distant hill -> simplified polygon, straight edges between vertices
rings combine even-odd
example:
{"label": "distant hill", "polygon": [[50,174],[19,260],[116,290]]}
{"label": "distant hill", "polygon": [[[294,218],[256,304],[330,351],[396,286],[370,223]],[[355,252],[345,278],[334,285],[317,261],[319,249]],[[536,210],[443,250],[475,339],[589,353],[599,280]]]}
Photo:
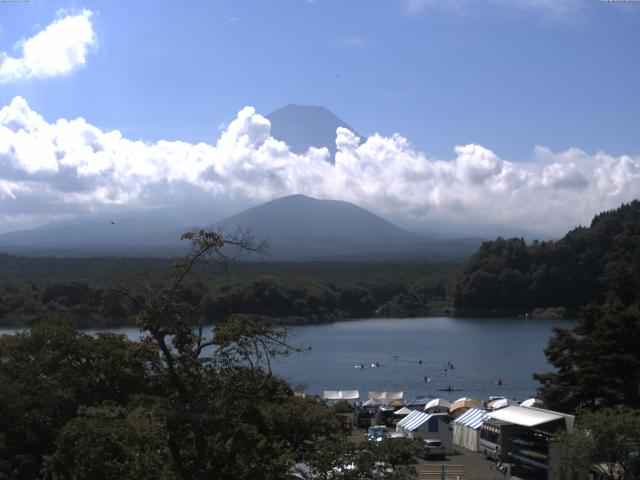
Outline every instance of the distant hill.
{"label": "distant hill", "polygon": [[640,264],[640,201],[635,200],[616,209],[596,215],[589,226],[576,228],[559,240],[526,244],[522,239],[498,239],[484,244],[461,268],[458,274],[453,294],[455,307],[458,311],[523,312],[538,308],[562,307],[570,316],[575,315],[580,307],[592,302],[602,302],[611,282],[616,280],[616,270]]}
{"label": "distant hill", "polygon": [[139,216],[121,218],[117,216],[113,218],[81,218],[70,221],[53,223],[29,230],[15,231],[0,235],[0,251],[13,253],[41,255],[86,256],[109,255],[163,255],[180,252],[184,249],[179,240],[181,235],[188,227],[166,218]]}
{"label": "distant hill", "polygon": [[[406,260],[421,259],[459,261],[468,258],[482,242],[478,239],[435,240],[409,232],[362,208],[347,202],[315,199],[300,195],[292,195],[250,208],[219,222],[208,223],[209,228],[223,228],[228,234],[239,228],[252,229],[257,239],[265,239],[269,241],[268,260],[355,260],[362,261],[386,259]],[[184,254],[188,245],[180,240],[181,234],[193,227],[162,216],[161,212],[131,214],[127,216],[79,218],[71,221],[58,222],[29,230],[11,232],[0,236],[0,252],[24,255],[67,256],[172,256]]]}
{"label": "distant hill", "polygon": [[358,258],[365,259],[427,257],[452,259],[466,258],[481,242],[477,240],[465,239],[454,241],[435,241],[407,231],[380,217],[356,205],[342,201],[314,199],[303,195],[291,195],[251,208],[220,222],[215,226],[230,231],[239,228],[251,228],[256,238],[269,240],[269,256],[274,259],[323,259]]}
{"label": "distant hill", "polygon": [[273,112],[267,116],[271,123],[271,134],[274,138],[286,142],[292,151],[299,154],[306,152],[311,146],[319,148],[326,147],[330,152],[330,162],[334,162],[336,151],[336,131],[338,127],[344,127],[351,131],[363,141],[366,138],[326,108],[319,106],[306,106],[289,104]]}

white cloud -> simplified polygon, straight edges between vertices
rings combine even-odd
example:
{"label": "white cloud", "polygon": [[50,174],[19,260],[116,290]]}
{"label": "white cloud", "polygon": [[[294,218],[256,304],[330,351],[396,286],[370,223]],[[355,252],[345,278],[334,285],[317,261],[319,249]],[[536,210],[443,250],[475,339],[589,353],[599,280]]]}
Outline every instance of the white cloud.
{"label": "white cloud", "polygon": [[59,18],[31,38],[20,40],[14,48],[21,53],[19,57],[13,57],[4,52],[0,53],[0,83],[14,82],[34,78],[47,78],[65,75],[86,64],[86,58],[90,49],[97,47],[97,39],[90,19],[92,12],[85,9],[79,15],[64,15],[63,11],[59,12]]}
{"label": "white cloud", "polygon": [[637,197],[640,190],[640,158],[624,155],[616,157],[601,151],[593,156],[577,148],[559,152],[536,146],[534,161],[527,163],[507,161],[481,145],[457,146],[450,160],[432,159],[413,149],[409,141],[397,133],[389,138],[374,134],[363,143],[351,132],[341,127],[336,131],[337,152],[334,165],[328,162],[329,151],[313,148],[301,156],[291,152],[287,145],[270,136],[270,122],[249,106],[242,109],[214,144],[167,141],[148,143],[127,139],[118,131],[102,131],[81,118],[50,123],[30,109],[25,99],[18,97],[0,110],[0,216],[3,231],[19,223],[25,226],[88,212],[99,212],[112,207],[142,208],[187,205],[194,209],[232,201],[256,203],[294,193],[353,202],[391,219],[418,227],[435,224],[480,225],[504,225],[545,234],[558,234],[576,225],[588,223],[594,214]]}

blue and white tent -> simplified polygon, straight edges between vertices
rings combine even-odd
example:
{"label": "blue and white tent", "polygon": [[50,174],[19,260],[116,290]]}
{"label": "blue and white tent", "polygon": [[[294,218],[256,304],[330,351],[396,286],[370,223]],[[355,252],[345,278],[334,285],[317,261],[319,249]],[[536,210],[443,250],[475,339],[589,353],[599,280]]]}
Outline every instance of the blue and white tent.
{"label": "blue and white tent", "polygon": [[469,410],[453,421],[453,442],[454,444],[472,451],[478,451],[478,441],[480,428],[489,415],[487,411],[483,409],[474,408]]}
{"label": "blue and white tent", "polygon": [[437,439],[441,440],[445,448],[447,454],[453,453],[452,440],[452,435],[448,419],[448,414],[431,414],[418,411],[414,411],[396,424],[396,432],[402,432],[404,436],[411,438],[422,438]]}
{"label": "blue and white tent", "polygon": [[422,425],[429,420],[430,415],[417,410],[413,411],[400,421],[396,424],[396,431],[412,432],[418,429]]}

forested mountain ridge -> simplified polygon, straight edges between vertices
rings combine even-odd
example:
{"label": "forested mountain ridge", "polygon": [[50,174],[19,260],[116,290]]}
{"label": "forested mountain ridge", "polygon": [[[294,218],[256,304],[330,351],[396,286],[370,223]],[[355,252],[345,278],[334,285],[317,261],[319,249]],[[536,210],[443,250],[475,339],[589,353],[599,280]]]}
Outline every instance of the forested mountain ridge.
{"label": "forested mountain ridge", "polygon": [[640,254],[640,201],[636,200],[613,210],[603,212],[595,216],[589,227],[578,227],[572,230],[561,239],[545,242],[535,241],[528,246],[523,239],[499,239],[483,243],[479,250],[462,266],[456,277],[452,294],[453,304],[457,312],[522,312],[537,308],[564,307],[569,314],[574,314],[580,307],[593,302],[601,302],[604,298],[611,274],[618,265]]}

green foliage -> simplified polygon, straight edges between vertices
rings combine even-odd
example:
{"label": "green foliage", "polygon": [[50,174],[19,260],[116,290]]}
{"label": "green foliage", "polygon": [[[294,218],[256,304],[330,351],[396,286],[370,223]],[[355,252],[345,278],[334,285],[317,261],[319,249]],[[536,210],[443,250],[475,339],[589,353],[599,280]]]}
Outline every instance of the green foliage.
{"label": "green foliage", "polygon": [[611,478],[617,478],[621,480],[640,480],[640,412],[622,407],[615,408],[606,408],[596,412],[587,412],[580,416],[573,433],[562,438],[566,454],[565,462],[567,467],[576,472],[588,471],[592,464],[602,464]]}
{"label": "green foliage", "polygon": [[153,411],[143,408],[135,408],[130,411],[120,406],[102,405],[97,407],[80,407],[77,416],[65,424],[56,439],[56,448],[53,454],[45,459],[43,470],[43,477],[48,480],[59,480],[71,478],[75,480],[120,480],[124,478],[135,480],[160,480],[173,478],[165,460],[168,454],[166,446],[163,440],[165,434],[161,422],[154,416]]}
{"label": "green foliage", "polygon": [[[447,286],[454,265],[423,263],[307,263],[243,262],[235,265],[232,271],[195,264],[192,269],[196,276],[182,282],[175,299],[192,306],[192,314],[206,323],[221,323],[232,314],[244,314],[270,318],[284,324],[314,323],[346,318],[362,318],[376,316],[415,316],[444,313],[449,310]],[[43,258],[16,257],[0,254],[0,326],[32,325],[50,316],[63,316],[74,319],[80,327],[110,327],[133,324],[145,297],[171,288],[174,269],[166,269],[167,259]],[[147,291],[139,291],[139,285],[148,285]]]}
{"label": "green foliage", "polygon": [[538,307],[564,307],[571,312],[577,312],[580,307],[595,301],[603,301],[613,270],[623,258],[636,255],[640,250],[640,201],[636,200],[615,210],[601,213],[594,218],[589,228],[578,227],[558,241],[525,243],[523,239],[501,239],[484,243],[475,255],[465,263],[458,274],[453,291],[453,303],[457,311],[520,312]]}
{"label": "green foliage", "polygon": [[415,457],[420,454],[422,447],[422,439],[393,438],[384,440],[380,442],[365,441],[355,444],[346,440],[331,443],[321,442],[310,456],[301,472],[306,479],[313,480],[352,480],[365,478],[388,479],[407,479],[418,478],[415,466]]}
{"label": "green foliage", "polygon": [[569,411],[584,407],[592,409],[601,406],[626,405],[633,408],[640,408],[640,315],[640,252],[635,257],[623,259],[613,270],[611,285],[607,300],[601,305],[591,305],[584,310],[575,327],[571,330],[556,328],[545,352],[551,364],[556,368],[556,372],[534,375],[542,383],[541,394],[550,406]]}
{"label": "green foliage", "polygon": [[79,333],[70,322],[56,321],[39,324],[28,332],[0,337],[0,425],[4,464],[0,463],[0,478],[34,478],[41,467],[44,456],[53,453],[54,443],[59,430],[76,415],[79,407],[109,401],[117,405],[125,405],[133,395],[146,392],[152,388],[147,374],[158,365],[158,355],[143,344],[136,344],[119,335],[101,334],[95,337]]}

